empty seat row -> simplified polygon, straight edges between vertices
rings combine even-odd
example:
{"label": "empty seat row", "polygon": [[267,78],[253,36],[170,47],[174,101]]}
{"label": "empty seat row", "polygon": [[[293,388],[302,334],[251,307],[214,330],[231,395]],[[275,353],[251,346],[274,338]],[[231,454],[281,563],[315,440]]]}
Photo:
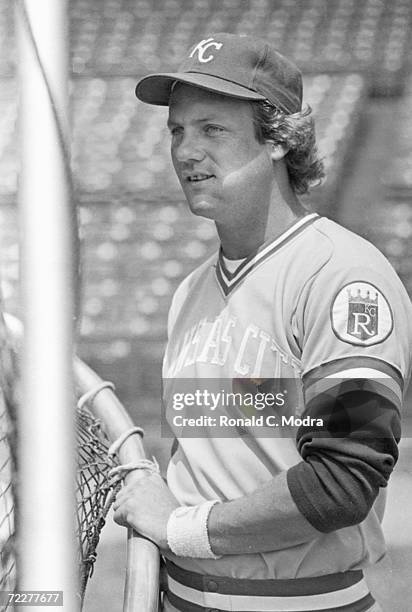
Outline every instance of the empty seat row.
{"label": "empty seat row", "polygon": [[[122,194],[144,195],[145,198],[180,198],[181,191],[170,160],[170,138],[166,127],[167,109],[143,104],[134,97],[135,80],[128,78],[104,79],[74,79],[71,84],[73,125],[72,164],[77,191],[89,194],[92,199],[110,201]],[[313,109],[316,120],[319,149],[325,160],[328,179],[323,188],[323,194],[328,197],[327,191],[332,189],[341,172],[346,150],[364,100],[365,82],[361,76],[351,73],[336,75],[324,74],[305,76],[305,100]],[[16,86],[14,81],[8,79],[1,82],[0,93],[0,196],[16,193],[19,165],[17,146],[18,138],[17,128],[18,118]]]}
{"label": "empty seat row", "polygon": [[[407,66],[412,15],[412,6],[409,0],[327,0],[281,0],[245,2],[241,0],[222,2],[215,0],[196,0],[189,4],[183,0],[106,0],[96,3],[85,0],[73,0],[69,3],[71,68],[75,75],[129,75],[135,77],[146,72],[175,68],[177,62],[192,43],[209,33],[224,31],[247,34],[257,34],[267,39],[297,62],[304,72],[364,70],[372,80],[374,89],[382,93],[394,93],[402,86],[402,77]],[[9,74],[14,70],[15,58],[12,0],[4,0],[0,9],[0,74]]]}

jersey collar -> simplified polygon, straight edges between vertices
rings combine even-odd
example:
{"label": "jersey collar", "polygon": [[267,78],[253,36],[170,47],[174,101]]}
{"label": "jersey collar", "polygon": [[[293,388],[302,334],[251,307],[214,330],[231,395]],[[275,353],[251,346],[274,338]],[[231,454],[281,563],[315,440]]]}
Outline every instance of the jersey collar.
{"label": "jersey collar", "polygon": [[216,269],[216,276],[219,284],[225,296],[229,295],[255,267],[261,263],[303,231],[320,216],[314,212],[301,218],[282,234],[272,241],[265,243],[243,261],[234,272],[230,272],[226,267],[223,256],[222,248],[220,248]]}

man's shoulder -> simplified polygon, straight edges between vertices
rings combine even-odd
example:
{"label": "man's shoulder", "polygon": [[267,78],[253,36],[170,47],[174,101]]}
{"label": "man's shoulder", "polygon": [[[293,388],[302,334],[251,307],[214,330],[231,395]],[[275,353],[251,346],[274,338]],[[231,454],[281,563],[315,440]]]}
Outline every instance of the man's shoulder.
{"label": "man's shoulder", "polygon": [[[375,267],[377,259],[383,258],[382,254],[370,243],[365,239],[328,218],[319,216],[309,224],[288,243],[283,251],[285,272],[295,285],[304,285],[310,280],[322,274],[335,271],[339,269],[349,269],[360,264]],[[269,266],[278,265],[275,258],[268,262]]]}
{"label": "man's shoulder", "polygon": [[341,262],[345,265],[358,264],[364,265],[380,263],[384,261],[390,265],[384,255],[368,240],[356,233],[334,221],[325,217],[321,217],[312,226],[312,238],[328,255],[328,259],[332,260],[336,263]]}
{"label": "man's shoulder", "polygon": [[385,256],[370,242],[352,231],[325,217],[320,217],[309,227],[302,237],[300,248],[296,249],[290,270],[299,270],[293,277],[301,280],[300,285],[304,287],[323,287],[325,292],[337,290],[347,282],[363,281],[371,283],[383,288],[390,294],[399,294],[407,302],[406,292],[395,270]]}
{"label": "man's shoulder", "polygon": [[313,282],[309,284],[322,297],[325,292],[337,292],[353,288],[362,292],[363,289],[382,293],[391,304],[392,309],[397,304],[401,304],[411,313],[411,302],[404,286],[397,273],[383,253],[370,242],[364,238],[340,225],[326,218],[320,218],[313,226],[313,237],[314,243],[328,243],[328,256],[323,265],[311,278]]}
{"label": "man's shoulder", "polygon": [[385,256],[370,242],[356,233],[325,217],[318,217],[299,237],[289,256],[291,269],[299,269],[294,278],[301,278],[303,284],[320,275],[325,278],[351,271],[365,269],[378,271],[386,277],[399,280],[395,271]]}

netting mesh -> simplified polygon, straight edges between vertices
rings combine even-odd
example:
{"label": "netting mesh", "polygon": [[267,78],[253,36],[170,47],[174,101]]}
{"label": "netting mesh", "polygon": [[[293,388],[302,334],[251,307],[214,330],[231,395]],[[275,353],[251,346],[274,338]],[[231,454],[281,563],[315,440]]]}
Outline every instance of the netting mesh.
{"label": "netting mesh", "polygon": [[[104,426],[92,413],[92,399],[76,409],[77,433],[76,511],[79,564],[79,599],[83,602],[87,581],[91,575],[96,557],[96,549],[105,520],[120,485],[119,476],[111,477],[110,470],[118,465],[118,459],[109,454],[110,441],[105,433]],[[3,318],[0,313],[0,590],[16,590],[18,583],[18,572],[16,568],[16,554],[18,538],[18,525],[14,519],[18,514],[18,498],[16,494],[16,484],[18,477],[18,470],[16,466],[17,398],[18,364],[16,347],[10,345]],[[24,544],[19,548],[24,555]],[[0,605],[0,611],[9,609]]]}
{"label": "netting mesh", "polygon": [[[108,455],[110,442],[105,433],[102,423],[95,418],[87,406],[83,406],[77,413],[78,466],[76,476],[77,532],[80,575],[79,580],[80,585],[79,598],[83,601],[88,578],[92,575],[94,563],[96,559],[96,549],[105,520],[120,486],[119,477],[110,478],[110,470],[118,465],[117,459]],[[16,590],[15,527],[14,520],[16,496],[13,485],[15,481],[10,436],[13,431],[11,424],[12,420],[8,412],[2,392],[0,395],[0,590]]]}
{"label": "netting mesh", "polygon": [[120,485],[118,478],[110,478],[110,470],[118,465],[117,460],[109,455],[108,451],[110,443],[100,422],[96,420],[85,405],[77,411],[78,465],[76,486],[77,492],[77,522],[79,546],[80,568],[80,594],[82,601],[88,579],[91,575],[96,557],[96,549],[102,529],[105,523],[105,519]]}
{"label": "netting mesh", "polygon": [[13,483],[13,466],[12,455],[9,441],[12,430],[12,425],[10,417],[6,408],[4,397],[2,392],[0,392],[0,590],[14,590],[16,583],[16,571],[14,537],[14,506]]}
{"label": "netting mesh", "polygon": [[16,458],[16,394],[17,364],[14,353],[10,344],[3,316],[0,313],[0,590],[14,590],[16,586],[15,524],[16,503],[15,488]]}

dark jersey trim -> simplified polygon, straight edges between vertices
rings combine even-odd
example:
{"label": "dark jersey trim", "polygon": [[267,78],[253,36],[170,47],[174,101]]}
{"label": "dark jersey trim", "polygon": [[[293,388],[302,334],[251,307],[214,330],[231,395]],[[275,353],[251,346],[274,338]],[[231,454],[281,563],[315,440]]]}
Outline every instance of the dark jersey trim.
{"label": "dark jersey trim", "polygon": [[399,385],[402,390],[404,386],[403,377],[399,370],[387,362],[374,357],[364,356],[352,356],[354,357],[341,358],[327,362],[307,372],[303,376],[303,381],[307,389],[312,384],[320,379],[340,372],[344,370],[361,368],[363,367],[377,370],[392,377]]}
{"label": "dark jersey trim", "polygon": [[[369,592],[368,594],[356,602],[355,602],[342,606],[330,608],[326,608],[316,611],[308,611],[308,609],[301,609],[300,611],[295,608],[296,612],[367,612],[375,602],[375,600]],[[168,590],[167,593],[167,598],[174,607],[182,612],[225,612],[217,608],[204,607],[189,601],[187,601],[176,595],[172,591]]]}
{"label": "dark jersey trim", "polygon": [[356,584],[363,579],[363,571],[355,570],[305,578],[279,579],[256,579],[234,578],[225,576],[205,575],[182,568],[166,558],[166,566],[168,575],[181,584],[190,588],[203,592],[208,590],[207,586],[210,581],[214,581],[214,592],[231,595],[288,597],[293,596],[309,596],[340,591]]}
{"label": "dark jersey trim", "polygon": [[399,413],[402,407],[401,399],[390,387],[385,384],[385,379],[367,379],[363,378],[345,379],[334,378],[332,379],[320,379],[317,383],[312,385],[304,391],[306,405],[320,395],[325,394],[329,397],[338,399],[342,394],[352,392],[369,392],[387,399],[392,404],[398,409]]}

